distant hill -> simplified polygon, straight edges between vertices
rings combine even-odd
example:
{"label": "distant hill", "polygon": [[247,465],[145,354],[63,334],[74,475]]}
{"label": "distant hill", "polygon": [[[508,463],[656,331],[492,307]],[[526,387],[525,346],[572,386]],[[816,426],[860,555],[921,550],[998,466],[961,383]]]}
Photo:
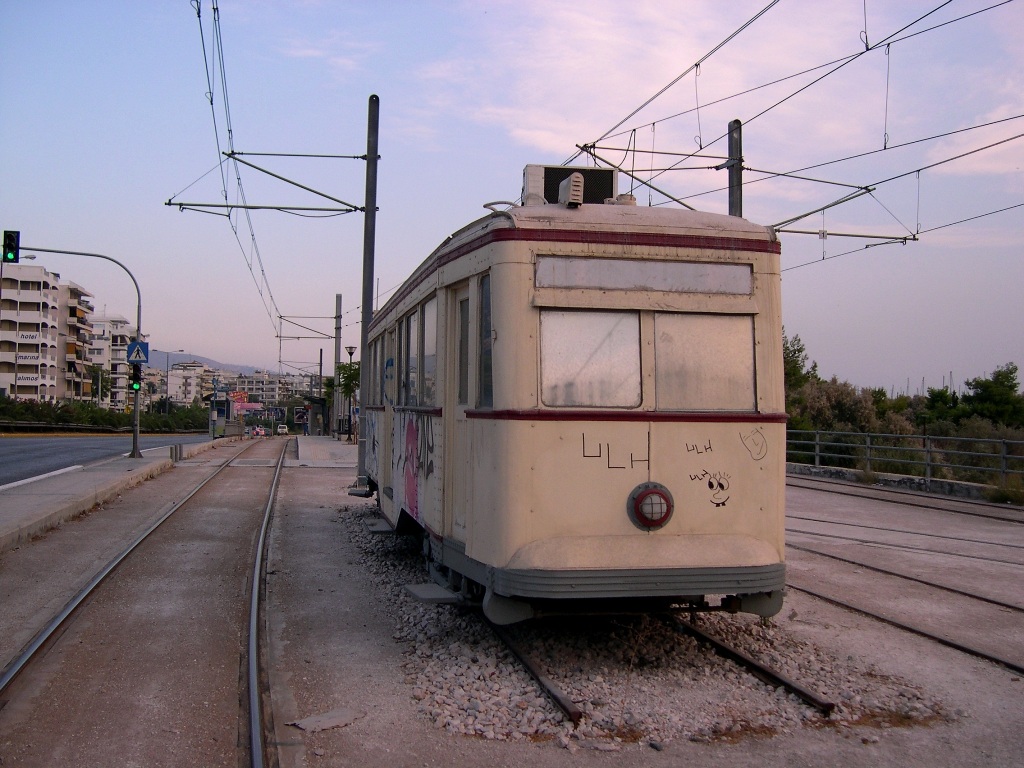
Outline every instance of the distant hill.
{"label": "distant hill", "polygon": [[257,370],[268,370],[254,366],[235,364],[227,364],[211,359],[185,353],[167,352],[151,348],[149,354],[149,360],[148,367],[157,369],[166,370],[172,365],[181,363],[196,362],[202,363],[212,368],[234,372],[251,376]]}

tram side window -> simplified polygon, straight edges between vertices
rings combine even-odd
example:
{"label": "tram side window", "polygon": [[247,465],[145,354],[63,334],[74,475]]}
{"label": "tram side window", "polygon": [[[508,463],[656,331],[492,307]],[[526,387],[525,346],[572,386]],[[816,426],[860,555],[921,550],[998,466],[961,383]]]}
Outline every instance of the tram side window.
{"label": "tram side window", "polygon": [[383,353],[383,396],[385,402],[394,405],[397,400],[397,368],[396,364],[397,358],[396,352],[397,348],[396,329],[392,328],[386,332]]}
{"label": "tram side window", "polygon": [[399,373],[399,405],[414,406],[418,405],[418,350],[420,346],[418,312],[412,312],[404,317],[400,325],[399,354],[400,360]]}
{"label": "tram side window", "polygon": [[641,404],[640,331],[639,314],[635,312],[589,311],[549,311],[541,311],[541,377],[542,401],[546,406],[579,407],[637,407]]}
{"label": "tram side window", "polygon": [[436,297],[424,302],[421,312],[422,344],[421,394],[420,405],[436,405],[437,347],[437,301]]}
{"label": "tram side window", "polygon": [[368,396],[368,405],[379,405],[383,402],[382,391],[382,381],[381,368],[379,363],[380,357],[380,340],[372,342],[369,346],[369,369],[371,378]]}
{"label": "tram side window", "polygon": [[728,315],[661,313],[655,315],[655,355],[657,406],[659,410],[730,410],[745,411],[754,410],[756,402],[755,382],[753,317],[748,315]]}
{"label": "tram side window", "polygon": [[493,407],[492,348],[491,300],[490,283],[490,275],[484,275],[480,280],[479,288],[480,292],[480,300],[478,374],[478,407],[485,408]]}
{"label": "tram side window", "polygon": [[469,405],[469,379],[470,321],[469,298],[459,299],[458,308],[458,405]]}

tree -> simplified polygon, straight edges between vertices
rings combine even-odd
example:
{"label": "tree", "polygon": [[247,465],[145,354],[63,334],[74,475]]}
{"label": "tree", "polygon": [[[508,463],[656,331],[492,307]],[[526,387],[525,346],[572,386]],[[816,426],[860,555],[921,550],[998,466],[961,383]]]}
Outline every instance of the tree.
{"label": "tree", "polygon": [[359,387],[360,379],[360,361],[349,363],[342,363],[338,365],[338,387],[343,397],[347,399],[354,396]]}
{"label": "tree", "polygon": [[878,419],[872,390],[857,388],[847,382],[841,382],[835,377],[827,381],[818,379],[807,382],[801,391],[799,402],[794,403],[789,413],[791,421],[801,425],[796,428],[851,432],[871,432],[877,430]]}
{"label": "tree", "polygon": [[789,339],[783,328],[783,356],[785,388],[787,393],[787,400],[790,393],[795,393],[810,381],[819,380],[817,363],[813,362],[809,367],[807,366],[808,356],[804,345],[798,334]]}
{"label": "tree", "polygon": [[1018,380],[1018,366],[1011,362],[997,368],[990,378],[979,377],[969,380],[964,384],[971,391],[960,399],[967,416],[974,415],[982,417],[996,424],[1000,424],[1010,427],[1024,427],[1024,397],[1020,393],[1020,384]]}
{"label": "tree", "polygon": [[110,393],[111,380],[110,373],[103,366],[96,364],[87,365],[87,371],[91,378],[93,399],[100,403],[105,402]]}
{"label": "tree", "polygon": [[[340,392],[345,402],[350,403],[359,387],[360,377],[360,361],[346,363],[340,363],[337,367],[336,387]],[[350,413],[346,408],[346,414]]]}

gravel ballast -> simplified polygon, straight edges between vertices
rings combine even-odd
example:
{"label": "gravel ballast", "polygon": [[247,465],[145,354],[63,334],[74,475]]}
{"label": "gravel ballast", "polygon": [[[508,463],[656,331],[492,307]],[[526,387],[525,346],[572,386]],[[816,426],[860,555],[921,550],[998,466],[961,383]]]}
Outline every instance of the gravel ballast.
{"label": "gravel ballast", "polygon": [[[837,705],[828,719],[782,689],[773,689],[691,637],[679,633],[655,616],[539,621],[513,626],[514,637],[544,668],[545,673],[583,710],[584,717],[575,729],[477,614],[457,607],[418,603],[402,586],[426,580],[422,557],[414,542],[369,532],[365,524],[377,514],[372,506],[342,509],[340,521],[361,552],[361,564],[370,571],[397,626],[393,638],[406,645],[405,681],[423,716],[445,731],[501,741],[555,742],[570,750],[581,748],[614,751],[627,744],[646,744],[657,751],[677,740],[702,742],[784,734],[807,728],[848,729],[859,724],[885,729],[954,721],[960,714],[934,694],[853,657],[842,658],[788,634],[773,621],[745,615],[701,614],[697,620],[702,630],[731,644]],[[879,738],[869,733],[866,742]]]}

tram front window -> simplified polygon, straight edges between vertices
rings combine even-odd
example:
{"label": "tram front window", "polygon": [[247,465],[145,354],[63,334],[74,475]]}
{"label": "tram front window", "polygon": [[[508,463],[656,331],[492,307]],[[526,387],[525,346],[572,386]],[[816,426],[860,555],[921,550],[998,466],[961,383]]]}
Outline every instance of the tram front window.
{"label": "tram front window", "polygon": [[655,354],[657,405],[659,410],[696,410],[703,411],[722,410],[749,411],[755,409],[756,392],[755,383],[753,317],[746,315],[725,315],[673,313],[655,314]]}
{"label": "tram front window", "polygon": [[546,406],[579,407],[638,407],[641,401],[640,344],[639,314],[634,312],[578,311],[543,311],[541,315],[541,367],[542,401]]}

